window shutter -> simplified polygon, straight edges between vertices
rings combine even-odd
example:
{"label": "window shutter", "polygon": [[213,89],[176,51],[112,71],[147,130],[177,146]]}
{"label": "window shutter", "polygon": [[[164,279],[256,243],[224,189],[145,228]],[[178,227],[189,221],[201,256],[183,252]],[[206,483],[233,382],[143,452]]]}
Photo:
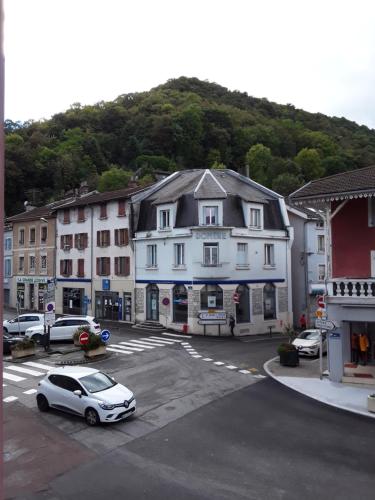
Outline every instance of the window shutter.
{"label": "window shutter", "polygon": [[84,221],[84,209],[83,207],[79,207],[78,210],[78,221]]}
{"label": "window shutter", "polygon": [[96,261],[96,274],[99,275],[100,275],[100,258],[97,258]]}
{"label": "window shutter", "polygon": [[78,273],[77,273],[80,277],[84,276],[84,259],[78,259]]}
{"label": "window shutter", "polygon": [[115,245],[118,246],[119,244],[119,237],[118,239],[119,234],[119,230],[117,229],[115,229]]}
{"label": "window shutter", "polygon": [[115,275],[119,275],[119,258],[117,257],[115,257]]}
{"label": "window shutter", "polygon": [[88,235],[89,234],[85,233],[84,232],[83,243],[84,248],[87,248],[88,246]]}
{"label": "window shutter", "polygon": [[68,239],[70,247],[73,247],[73,235],[68,235]]}
{"label": "window shutter", "polygon": [[129,233],[128,229],[125,229],[124,232],[124,244],[127,245],[129,244]]}
{"label": "window shutter", "polygon": [[72,260],[69,260],[68,263],[69,276],[72,275]]}
{"label": "window shutter", "polygon": [[62,260],[60,260],[60,275],[63,275],[64,261]]}
{"label": "window shutter", "polygon": [[105,263],[106,275],[109,275],[110,273],[110,258],[108,257],[105,258]]}
{"label": "window shutter", "polygon": [[77,234],[75,234],[74,237],[74,244],[75,248],[78,248],[79,244],[78,246],[78,239],[79,235]]}
{"label": "window shutter", "polygon": [[125,200],[119,200],[118,205],[118,215],[120,216],[124,216],[125,214]]}
{"label": "window shutter", "polygon": [[100,218],[106,218],[107,216],[106,203],[104,203],[100,205]]}
{"label": "window shutter", "polygon": [[125,276],[129,276],[130,272],[130,257],[125,257]]}
{"label": "window shutter", "polygon": [[100,246],[100,231],[97,231],[97,246]]}
{"label": "window shutter", "polygon": [[109,246],[110,246],[110,230],[107,230],[106,233],[106,245]]}
{"label": "window shutter", "polygon": [[63,249],[64,245],[64,237],[65,236],[61,235],[60,240],[60,248]]}

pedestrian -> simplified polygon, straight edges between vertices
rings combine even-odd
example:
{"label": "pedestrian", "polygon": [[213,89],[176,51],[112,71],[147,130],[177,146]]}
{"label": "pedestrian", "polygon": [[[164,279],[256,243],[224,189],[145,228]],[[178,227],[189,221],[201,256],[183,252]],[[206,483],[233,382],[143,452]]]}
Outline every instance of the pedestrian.
{"label": "pedestrian", "polygon": [[234,336],[235,319],[233,315],[231,314],[230,313],[229,320],[229,324],[231,332],[231,335]]}
{"label": "pedestrian", "polygon": [[353,363],[358,364],[359,360],[359,334],[355,333],[352,333],[351,338],[351,351],[352,355],[351,360]]}
{"label": "pedestrian", "polygon": [[306,317],[304,313],[301,316],[299,321],[301,330],[305,330],[307,325]]}

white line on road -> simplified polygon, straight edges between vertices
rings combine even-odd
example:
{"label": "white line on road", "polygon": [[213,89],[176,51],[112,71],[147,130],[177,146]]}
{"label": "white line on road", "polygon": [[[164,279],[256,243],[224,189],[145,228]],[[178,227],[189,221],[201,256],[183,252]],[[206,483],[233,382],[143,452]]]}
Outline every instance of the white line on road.
{"label": "white line on road", "polygon": [[185,347],[186,346],[190,346],[190,344],[185,342],[182,342],[181,345],[183,345]]}
{"label": "white line on road", "polygon": [[266,376],[259,374],[255,375],[254,374],[254,378],[262,379],[267,378]]}
{"label": "white line on road", "polygon": [[237,367],[233,365],[228,365],[225,367],[231,370],[237,369]]}
{"label": "white line on road", "polygon": [[147,342],[151,342],[153,343],[155,342],[164,345],[174,345],[174,341],[170,340],[158,340],[152,337],[149,337],[141,339],[143,340],[147,340]]}
{"label": "white line on road", "polygon": [[55,367],[50,365],[33,362],[29,361],[31,362],[25,362],[21,364],[33,367],[47,370],[47,371],[55,368]]}
{"label": "white line on road", "polygon": [[152,346],[144,345],[144,344],[137,341],[127,342],[121,341],[120,344],[123,345],[128,346],[132,346],[135,348],[141,348],[141,350],[148,349],[154,349],[155,347],[156,346]]}
{"label": "white line on road", "polygon": [[3,402],[11,402],[17,400],[18,398],[14,396],[10,396],[5,398],[4,397]]}
{"label": "white line on road", "polygon": [[114,352],[116,352],[124,354],[134,354],[133,352],[122,350],[124,349],[120,349],[109,347],[105,348],[109,351]]}
{"label": "white line on road", "polygon": [[156,336],[152,336],[148,338],[152,339],[156,339],[162,341],[166,341],[170,343],[180,343],[183,341],[176,339],[167,339],[160,337]]}
{"label": "white line on road", "polygon": [[226,364],[223,362],[218,361],[213,363],[216,365],[219,366]]}
{"label": "white line on road", "polygon": [[10,374],[3,372],[3,379],[10,380],[16,382],[22,381],[27,379],[23,378],[25,377],[21,377],[16,375]]}
{"label": "white line on road", "polygon": [[45,375],[44,373],[33,370],[26,368],[18,366],[7,366],[3,368],[5,369],[14,371],[31,375],[36,376],[41,376]]}
{"label": "white line on road", "polygon": [[247,370],[239,370],[239,373],[246,374],[250,374],[252,373]]}
{"label": "white line on road", "polygon": [[162,335],[166,335],[175,337],[186,338],[186,339],[188,338],[192,338],[191,336],[185,335],[174,334],[172,333],[163,332]]}
{"label": "white line on road", "polygon": [[202,356],[200,355],[192,355],[193,358],[202,358]]}
{"label": "white line on road", "polygon": [[168,345],[168,343],[166,342],[164,343],[158,342],[149,338],[141,338],[141,341],[147,343],[149,345],[159,346],[159,347]]}
{"label": "white line on road", "polygon": [[25,394],[33,394],[37,392],[37,390],[35,389],[29,389],[29,390],[22,392]]}
{"label": "white line on road", "polygon": [[213,361],[213,359],[211,358],[204,358],[201,360],[208,361]]}
{"label": "white line on road", "polygon": [[144,350],[143,348],[137,347],[131,347],[118,344],[110,344],[109,347],[115,347],[130,351],[138,351],[140,352]]}
{"label": "white line on road", "polygon": [[157,347],[158,346],[162,347],[166,346],[163,344],[159,344],[151,343],[139,340],[132,340],[133,343],[140,344],[142,346],[147,346],[153,348]]}

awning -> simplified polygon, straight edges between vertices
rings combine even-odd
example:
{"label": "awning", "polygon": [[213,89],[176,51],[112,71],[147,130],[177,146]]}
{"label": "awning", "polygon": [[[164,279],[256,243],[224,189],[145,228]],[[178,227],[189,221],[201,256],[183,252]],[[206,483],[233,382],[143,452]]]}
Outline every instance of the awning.
{"label": "awning", "polygon": [[323,295],[327,293],[325,284],[324,283],[320,283],[318,284],[310,284],[309,287],[309,294],[312,295]]}

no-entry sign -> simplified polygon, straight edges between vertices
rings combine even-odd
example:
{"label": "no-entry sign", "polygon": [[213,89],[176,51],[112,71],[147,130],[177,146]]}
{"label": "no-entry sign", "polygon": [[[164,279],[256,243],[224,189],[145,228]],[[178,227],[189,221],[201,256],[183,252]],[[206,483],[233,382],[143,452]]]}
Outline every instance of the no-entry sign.
{"label": "no-entry sign", "polygon": [[89,340],[89,333],[87,332],[82,332],[79,337],[79,343],[83,345],[88,344]]}
{"label": "no-entry sign", "polygon": [[322,308],[323,309],[325,308],[325,304],[324,297],[322,296],[318,296],[317,301],[318,307]]}

